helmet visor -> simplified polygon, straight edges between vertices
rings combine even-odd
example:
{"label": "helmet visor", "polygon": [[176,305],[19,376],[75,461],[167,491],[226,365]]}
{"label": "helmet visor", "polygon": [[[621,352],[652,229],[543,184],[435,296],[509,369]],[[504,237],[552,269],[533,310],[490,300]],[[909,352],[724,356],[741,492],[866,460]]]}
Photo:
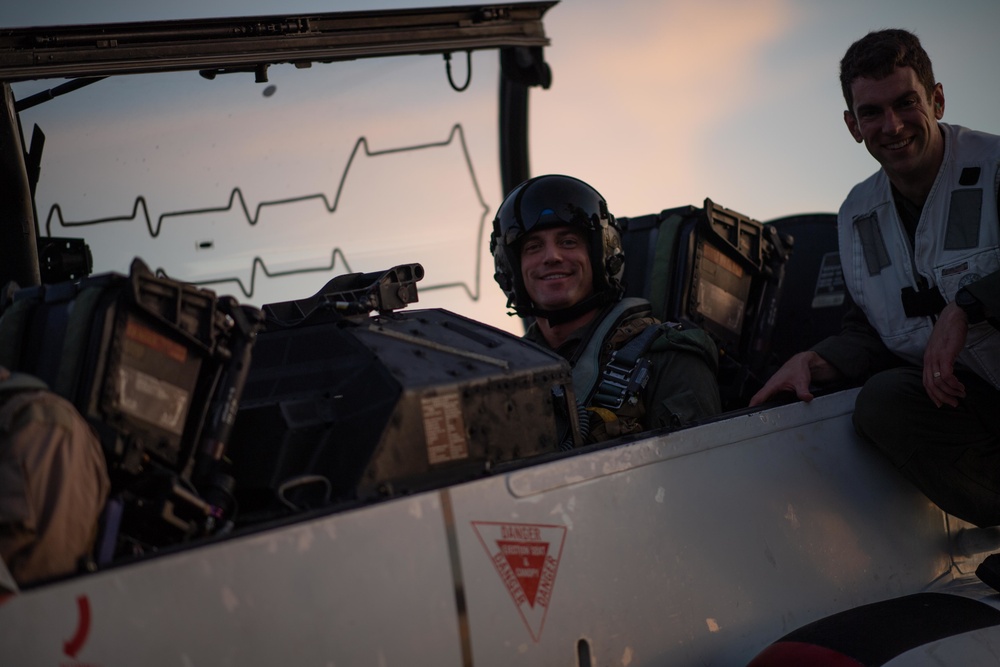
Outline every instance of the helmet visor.
{"label": "helmet visor", "polygon": [[507,199],[499,213],[500,233],[507,245],[511,245],[526,234],[536,230],[561,226],[571,226],[591,231],[601,227],[601,219],[607,217],[607,208],[602,197],[590,186],[574,178],[562,176],[550,176],[528,181]]}

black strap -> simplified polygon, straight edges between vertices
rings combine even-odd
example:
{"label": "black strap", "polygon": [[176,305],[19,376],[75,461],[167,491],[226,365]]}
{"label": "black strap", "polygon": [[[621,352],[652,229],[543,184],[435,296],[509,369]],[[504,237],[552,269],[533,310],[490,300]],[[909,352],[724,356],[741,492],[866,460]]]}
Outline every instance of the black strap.
{"label": "black strap", "polygon": [[602,376],[591,405],[608,408],[613,410],[621,408],[624,403],[635,404],[638,400],[638,394],[649,381],[650,360],[644,356],[655,339],[667,329],[677,327],[677,325],[669,323],[648,325],[639,335],[632,338],[626,345],[612,353],[611,358],[602,370]]}
{"label": "black strap", "polygon": [[599,382],[600,374],[600,357],[606,339],[614,329],[630,317],[649,313],[649,303],[643,299],[628,297],[616,303],[606,311],[601,312],[590,325],[577,349],[569,360],[572,368],[574,390],[578,399],[589,405],[588,399],[594,394]]}
{"label": "black strap", "polygon": [[906,287],[901,290],[901,300],[906,317],[936,317],[946,305],[944,298],[936,286],[918,290],[912,287]]}

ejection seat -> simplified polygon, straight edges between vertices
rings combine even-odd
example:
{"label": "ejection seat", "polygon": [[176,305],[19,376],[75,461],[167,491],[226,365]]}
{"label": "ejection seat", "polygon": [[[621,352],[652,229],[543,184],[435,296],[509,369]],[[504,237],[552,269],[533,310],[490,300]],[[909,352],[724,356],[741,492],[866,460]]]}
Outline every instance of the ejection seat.
{"label": "ejection seat", "polygon": [[128,276],[112,273],[6,291],[0,307],[0,366],[36,376],[73,405],[97,433],[107,464],[112,486],[95,555],[97,564],[108,564],[119,554],[136,554],[218,531],[232,512],[231,478],[224,473],[223,456],[244,382],[255,335],[262,324],[262,312],[207,290],[154,274],[137,258]]}
{"label": "ejection seat", "polygon": [[789,217],[765,224],[705,199],[703,207],[682,206],[647,215],[621,219],[626,260],[626,295],[649,299],[658,318],[704,329],[717,343],[720,353],[720,389],[724,411],[745,408],[750,398],[787,358],[837,330],[844,305],[844,291],[837,252],[836,215],[821,214]]}

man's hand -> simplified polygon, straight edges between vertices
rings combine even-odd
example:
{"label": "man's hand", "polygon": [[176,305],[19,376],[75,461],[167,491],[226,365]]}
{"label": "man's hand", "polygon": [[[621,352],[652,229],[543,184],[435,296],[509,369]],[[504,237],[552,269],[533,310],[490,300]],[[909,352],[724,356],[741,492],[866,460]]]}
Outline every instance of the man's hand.
{"label": "man's hand", "polygon": [[792,356],[767,382],[751,399],[749,405],[752,407],[763,403],[776,394],[785,391],[794,392],[798,399],[808,402],[814,397],[809,390],[809,386],[814,379],[818,381],[826,381],[836,379],[839,374],[834,368],[815,352],[811,351],[805,351]]}
{"label": "man's hand", "polygon": [[965,398],[965,387],[954,374],[954,363],[965,344],[968,332],[968,322],[966,313],[953,302],[946,305],[937,320],[932,331],[925,351],[922,378],[926,392],[938,408],[945,404],[957,407],[959,398]]}

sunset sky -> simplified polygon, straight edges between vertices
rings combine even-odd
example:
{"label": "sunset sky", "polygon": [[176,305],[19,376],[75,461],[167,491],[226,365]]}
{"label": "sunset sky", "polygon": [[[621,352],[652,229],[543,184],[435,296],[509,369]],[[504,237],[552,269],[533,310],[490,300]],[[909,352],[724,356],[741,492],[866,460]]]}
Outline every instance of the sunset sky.
{"label": "sunset sky", "polygon": [[[686,204],[700,205],[705,198],[763,221],[791,214],[835,211],[851,186],[878,168],[871,156],[850,138],[842,119],[844,104],[837,79],[839,59],[850,43],[874,28],[901,27],[917,32],[931,56],[946,97],[945,121],[1000,134],[999,40],[1000,4],[993,0],[958,0],[949,4],[919,0],[777,0],[631,1],[563,0],[544,17],[551,43],[544,53],[554,75],[551,89],[531,91],[531,165],[533,173],[567,173],[585,179],[603,193],[616,216],[636,216]],[[40,0],[29,3],[6,3],[0,11],[0,26],[188,18],[237,14],[302,13],[428,5],[424,2],[292,2],[175,0],[152,9],[133,2],[76,3],[65,0]],[[520,331],[516,319],[504,316],[503,298],[494,283],[484,240],[480,248],[480,298],[473,304],[463,289],[447,288],[421,294],[421,307],[443,307],[512,331]],[[476,171],[482,202],[472,187],[458,187],[467,218],[489,222],[501,198],[495,166],[482,159]],[[425,262],[423,252],[446,251],[465,272],[474,271],[472,244],[479,243],[471,228],[461,247],[447,248],[425,235],[397,236],[415,254],[413,261]],[[397,134],[399,125],[386,110],[384,132],[370,129],[386,106],[355,110],[371,121],[364,131],[373,151],[417,141]],[[296,92],[297,78],[274,75],[278,92],[269,104],[309,104]],[[406,206],[435,206],[415,201],[428,186],[417,182],[384,217],[406,218]],[[433,117],[435,103],[413,97],[389,110]],[[440,116],[438,125],[428,125],[421,141],[441,141],[448,137],[454,121]],[[269,154],[289,174],[288,156],[312,152],[289,133],[287,153]],[[113,208],[130,210],[137,192],[156,202],[138,179]],[[494,139],[466,127],[468,148],[474,156]],[[495,79],[476,60],[474,84],[493,94]],[[124,138],[150,135],[149,127],[113,121]],[[245,191],[272,189],[274,178],[256,185],[248,174],[233,180]],[[98,183],[104,170],[74,168],[73,179]],[[113,214],[78,202],[75,215],[101,217]],[[206,202],[227,196],[234,185],[223,178]],[[58,203],[68,218],[72,197],[62,183]],[[434,170],[438,180],[454,183],[467,178],[460,168],[453,175]],[[188,106],[187,122],[196,134],[201,106]],[[350,145],[331,148],[338,166],[346,161]],[[247,113],[266,103],[256,88]],[[82,91],[75,101],[85,110],[90,99]],[[170,150],[166,137],[155,145],[165,156]],[[204,169],[200,183],[220,178]],[[160,211],[196,206],[170,203]],[[371,271],[360,258],[351,268]],[[190,237],[176,246],[190,253]],[[401,160],[390,169],[414,169]],[[170,239],[161,237],[158,248],[169,248]],[[253,156],[250,141],[242,160]],[[348,215],[349,200],[337,213]]]}

